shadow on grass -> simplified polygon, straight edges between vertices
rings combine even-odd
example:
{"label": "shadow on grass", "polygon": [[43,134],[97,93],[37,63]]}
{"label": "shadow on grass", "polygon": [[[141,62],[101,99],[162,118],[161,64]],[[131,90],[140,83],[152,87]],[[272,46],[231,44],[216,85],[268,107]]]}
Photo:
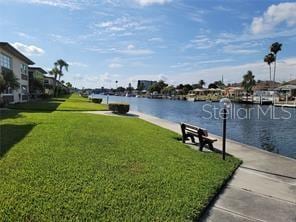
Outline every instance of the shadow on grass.
{"label": "shadow on grass", "polygon": [[64,100],[55,100],[49,99],[51,100],[41,100],[33,101],[26,103],[12,104],[7,107],[10,109],[23,110],[27,111],[52,112],[56,110],[63,101]]}
{"label": "shadow on grass", "polygon": [[8,118],[12,119],[15,119],[23,117],[24,116],[20,114],[20,111],[16,110],[0,110],[0,120],[3,120]]}
{"label": "shadow on grass", "polygon": [[34,128],[35,124],[18,125],[8,124],[2,124],[4,125],[0,125],[0,158],[4,156],[11,148],[12,147],[19,142]]}

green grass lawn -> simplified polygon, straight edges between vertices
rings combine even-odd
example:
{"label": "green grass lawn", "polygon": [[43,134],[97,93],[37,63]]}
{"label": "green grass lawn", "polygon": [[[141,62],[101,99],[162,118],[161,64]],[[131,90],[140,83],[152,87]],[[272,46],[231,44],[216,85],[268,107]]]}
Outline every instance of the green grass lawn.
{"label": "green grass lawn", "polygon": [[103,104],[99,104],[93,103],[89,100],[80,96],[77,94],[72,94],[68,99],[67,97],[61,98],[55,98],[43,100],[34,101],[26,103],[24,103],[9,105],[9,108],[21,110],[28,110],[47,111],[56,111],[54,110],[61,111],[94,111],[107,110],[107,105]]}
{"label": "green grass lawn", "polygon": [[2,112],[1,128],[0,186],[0,221],[61,221],[65,220],[112,221],[180,221],[196,219],[220,186],[239,164],[239,160],[230,157],[225,161],[221,161],[221,155],[192,150],[177,140],[178,135],[174,133],[136,118],[103,116],[73,112],[31,113],[13,110]]}

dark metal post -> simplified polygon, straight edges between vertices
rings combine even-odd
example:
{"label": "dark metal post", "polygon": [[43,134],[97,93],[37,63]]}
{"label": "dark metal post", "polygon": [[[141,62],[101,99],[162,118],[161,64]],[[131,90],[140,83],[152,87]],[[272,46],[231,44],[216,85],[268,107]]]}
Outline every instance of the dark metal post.
{"label": "dark metal post", "polygon": [[222,154],[223,156],[223,160],[225,160],[225,156],[226,144],[226,121],[227,111],[225,107],[223,110],[223,150]]}

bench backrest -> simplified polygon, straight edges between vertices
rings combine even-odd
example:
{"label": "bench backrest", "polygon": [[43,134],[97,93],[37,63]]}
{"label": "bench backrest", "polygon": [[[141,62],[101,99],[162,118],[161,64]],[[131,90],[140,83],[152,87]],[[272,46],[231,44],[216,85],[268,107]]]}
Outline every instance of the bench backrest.
{"label": "bench backrest", "polygon": [[208,131],[205,129],[199,128],[198,133],[198,134],[203,136],[208,137]]}
{"label": "bench backrest", "polygon": [[201,128],[185,123],[181,123],[181,125],[182,133],[185,134],[186,132],[187,131],[192,133],[196,133],[200,136],[204,136],[207,137],[208,135],[208,131],[205,129]]}

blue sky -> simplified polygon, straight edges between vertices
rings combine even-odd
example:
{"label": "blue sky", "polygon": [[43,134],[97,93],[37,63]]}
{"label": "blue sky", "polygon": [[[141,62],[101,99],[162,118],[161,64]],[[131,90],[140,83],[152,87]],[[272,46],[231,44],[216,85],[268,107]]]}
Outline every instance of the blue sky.
{"label": "blue sky", "polygon": [[226,83],[241,81],[242,77],[248,70],[252,70],[257,79],[269,79],[269,70],[267,65],[263,63],[263,57],[268,51],[270,44],[276,41],[283,43],[283,48],[278,57],[278,69],[277,80],[282,81],[296,78],[296,2],[254,0],[248,1],[243,0],[221,1],[171,0],[103,0],[99,1],[89,0],[0,0],[0,41],[8,41],[32,59],[37,65],[47,69],[52,68],[53,64],[57,59],[62,58],[70,64],[69,71],[64,75],[64,80],[72,82],[76,87],[114,87],[117,79],[119,84],[125,86],[130,82],[135,86],[138,79],[164,80],[171,84],[186,83],[195,83],[202,78],[208,83],[219,79],[223,76]]}

